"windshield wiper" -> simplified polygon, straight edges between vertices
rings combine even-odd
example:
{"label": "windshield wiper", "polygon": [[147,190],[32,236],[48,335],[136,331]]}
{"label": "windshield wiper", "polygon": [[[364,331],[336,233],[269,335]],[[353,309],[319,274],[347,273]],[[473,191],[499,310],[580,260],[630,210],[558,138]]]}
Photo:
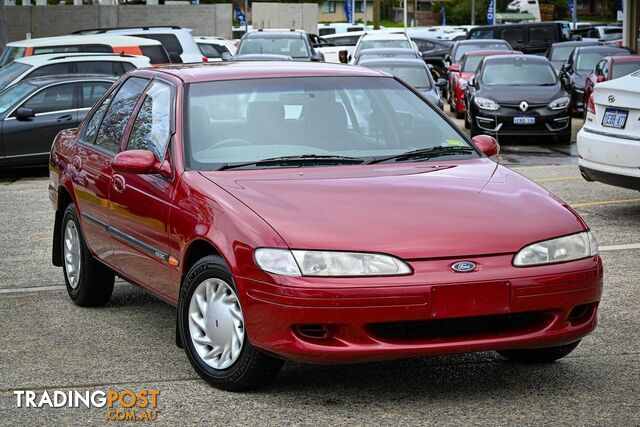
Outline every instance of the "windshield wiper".
{"label": "windshield wiper", "polygon": [[452,155],[463,153],[472,153],[476,151],[472,147],[452,146],[437,146],[435,147],[425,148],[411,151],[390,156],[374,158],[365,163],[368,164],[372,164],[386,162],[390,160],[401,161],[423,158],[428,159],[434,157]]}
{"label": "windshield wiper", "polygon": [[254,166],[258,167],[263,166],[309,166],[333,164],[361,164],[365,160],[354,157],[331,155],[327,155],[305,154],[306,155],[273,157],[255,161],[238,163],[225,163],[214,169],[215,171],[242,168],[250,166]]}

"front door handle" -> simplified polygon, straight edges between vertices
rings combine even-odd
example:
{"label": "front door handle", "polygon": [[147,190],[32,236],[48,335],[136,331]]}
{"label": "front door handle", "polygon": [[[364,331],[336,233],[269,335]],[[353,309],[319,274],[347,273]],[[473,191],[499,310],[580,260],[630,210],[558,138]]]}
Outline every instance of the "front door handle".
{"label": "front door handle", "polygon": [[112,183],[113,190],[119,193],[123,193],[125,189],[126,185],[125,178],[120,175],[114,175]]}
{"label": "front door handle", "polygon": [[59,123],[68,122],[72,120],[72,115],[68,114],[66,115],[64,115],[57,118],[57,122]]}
{"label": "front door handle", "polygon": [[75,156],[72,160],[71,164],[73,169],[79,172],[82,168],[82,161],[80,157],[79,156]]}

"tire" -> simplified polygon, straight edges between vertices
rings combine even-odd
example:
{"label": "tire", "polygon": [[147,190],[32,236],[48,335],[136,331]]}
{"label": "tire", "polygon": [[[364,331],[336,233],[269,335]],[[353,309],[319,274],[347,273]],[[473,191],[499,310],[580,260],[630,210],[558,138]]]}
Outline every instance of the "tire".
{"label": "tire", "polygon": [[564,357],[571,353],[579,344],[580,340],[569,344],[560,346],[535,349],[510,350],[498,351],[501,356],[510,361],[514,362],[531,364],[544,363],[551,363]]}
{"label": "tire", "polygon": [[100,306],[109,301],[113,291],[115,276],[112,270],[105,266],[94,258],[87,247],[78,218],[77,210],[71,203],[65,210],[61,224],[61,252],[63,256],[63,270],[67,291],[72,301],[79,306]]}
{"label": "tire", "polygon": [[[283,361],[265,354],[251,344],[245,332],[242,311],[232,276],[224,260],[218,256],[207,256],[196,262],[186,275],[181,290],[177,313],[180,338],[189,361],[200,377],[216,388],[231,391],[246,391],[257,387],[274,378],[283,366]],[[215,329],[216,333],[212,334],[207,329]]]}

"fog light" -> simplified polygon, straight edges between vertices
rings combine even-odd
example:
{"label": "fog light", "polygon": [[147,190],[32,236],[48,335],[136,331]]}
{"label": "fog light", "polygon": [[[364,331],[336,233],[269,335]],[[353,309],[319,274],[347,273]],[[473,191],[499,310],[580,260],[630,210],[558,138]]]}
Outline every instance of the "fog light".
{"label": "fog light", "polygon": [[321,340],[326,340],[332,338],[333,336],[332,328],[328,325],[320,324],[306,324],[302,325],[295,325],[294,330],[299,336],[310,339]]}

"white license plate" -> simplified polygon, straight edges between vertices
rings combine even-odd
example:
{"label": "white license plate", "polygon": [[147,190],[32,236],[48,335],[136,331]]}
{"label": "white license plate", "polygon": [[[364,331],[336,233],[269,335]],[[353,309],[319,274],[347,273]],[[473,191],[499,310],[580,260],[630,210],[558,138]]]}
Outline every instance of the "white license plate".
{"label": "white license plate", "polygon": [[606,108],[604,116],[602,123],[602,126],[606,127],[610,127],[620,129],[624,129],[628,115],[628,111],[624,110]]}
{"label": "white license plate", "polygon": [[514,124],[519,125],[530,125],[535,124],[535,117],[533,116],[518,116],[514,117]]}

